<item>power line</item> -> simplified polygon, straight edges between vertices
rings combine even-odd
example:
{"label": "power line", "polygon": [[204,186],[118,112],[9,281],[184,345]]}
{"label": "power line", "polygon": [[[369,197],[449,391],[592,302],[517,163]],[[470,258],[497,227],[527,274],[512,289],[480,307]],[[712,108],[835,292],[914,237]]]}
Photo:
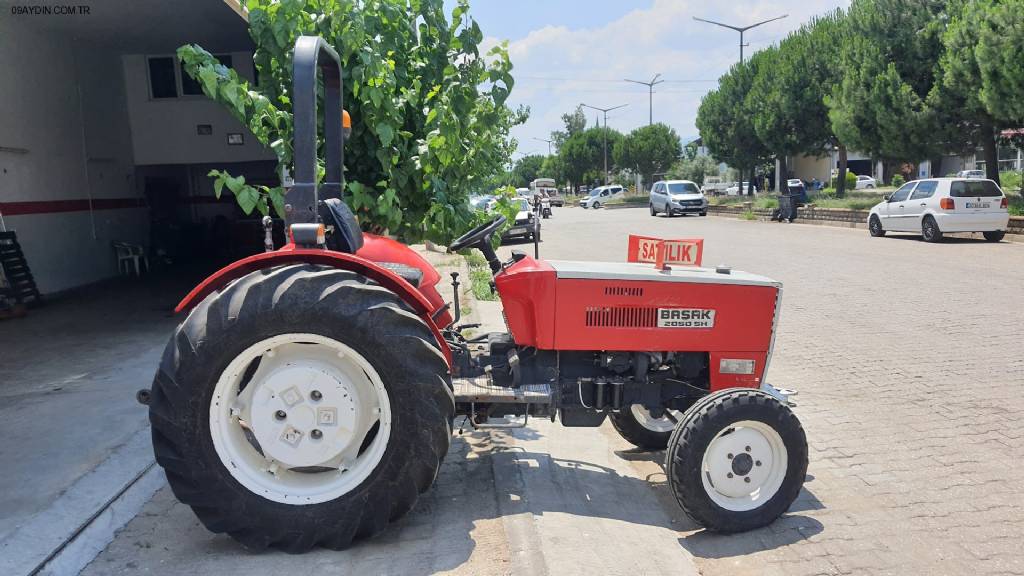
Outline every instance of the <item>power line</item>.
{"label": "power line", "polygon": [[[566,77],[544,76],[520,75],[514,75],[514,80],[539,80],[548,81],[571,82],[614,83],[621,82],[621,79],[603,78],[580,78]],[[663,79],[662,82],[673,83],[714,83],[718,81],[717,79],[695,79],[667,80]]]}

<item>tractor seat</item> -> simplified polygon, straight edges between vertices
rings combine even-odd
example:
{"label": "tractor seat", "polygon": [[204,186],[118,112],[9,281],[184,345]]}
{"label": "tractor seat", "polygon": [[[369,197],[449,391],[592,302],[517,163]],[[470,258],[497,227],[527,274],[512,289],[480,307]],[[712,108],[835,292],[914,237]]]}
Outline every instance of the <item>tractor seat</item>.
{"label": "tractor seat", "polygon": [[333,231],[327,236],[326,243],[330,250],[355,254],[363,245],[364,241],[362,232],[357,220],[348,206],[341,200],[337,198],[328,198],[322,202],[320,213],[321,217],[325,223],[333,224]]}
{"label": "tractor seat", "polygon": [[393,272],[407,281],[414,287],[418,287],[423,277],[423,272],[419,269],[405,264],[394,262],[376,262],[376,264]]}

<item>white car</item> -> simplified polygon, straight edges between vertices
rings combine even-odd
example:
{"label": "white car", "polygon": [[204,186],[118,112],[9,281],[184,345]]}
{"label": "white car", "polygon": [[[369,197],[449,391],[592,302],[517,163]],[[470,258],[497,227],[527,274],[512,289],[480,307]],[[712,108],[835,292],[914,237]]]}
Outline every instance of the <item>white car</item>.
{"label": "white car", "polygon": [[707,215],[708,201],[695,182],[682,180],[657,181],[653,186],[650,193],[650,216],[655,216],[660,212],[664,212],[669,218],[676,214],[697,213],[703,216]]}
{"label": "white car", "polygon": [[955,178],[939,178],[912,181],[905,184],[871,209],[868,220],[869,231],[872,236],[884,236],[886,232],[912,232],[921,234],[926,242],[940,242],[943,234],[949,232],[982,232],[987,241],[997,242],[1003,239],[1009,222],[1008,200],[997,184],[990,180]]}
{"label": "white car", "polygon": [[515,220],[510,227],[505,230],[500,237],[502,241],[510,240],[516,238],[532,239],[540,240],[540,221],[536,218],[529,201],[525,198],[517,198],[512,201],[518,205],[518,211]]}
{"label": "white car", "polygon": [[877,187],[877,181],[873,178],[869,176],[863,175],[858,175],[856,182],[855,189],[873,189]]}
{"label": "white car", "polygon": [[[742,195],[748,195],[748,188],[751,185],[747,182],[743,182],[741,183],[735,183],[726,189],[726,194],[731,196]],[[754,193],[757,194],[757,188],[755,184],[752,187]]]}
{"label": "white car", "polygon": [[624,188],[620,185],[606,185],[590,190],[587,196],[580,200],[579,205],[584,208],[600,208],[610,200],[624,196]]}
{"label": "white car", "polygon": [[974,179],[985,179],[987,174],[982,170],[964,170],[957,173],[957,177],[961,178]]}

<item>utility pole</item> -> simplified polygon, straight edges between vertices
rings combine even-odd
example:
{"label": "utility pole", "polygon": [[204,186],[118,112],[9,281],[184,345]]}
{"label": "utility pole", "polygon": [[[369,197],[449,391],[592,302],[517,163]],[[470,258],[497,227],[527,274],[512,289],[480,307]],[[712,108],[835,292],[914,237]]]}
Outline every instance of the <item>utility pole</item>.
{"label": "utility pole", "polygon": [[624,81],[644,85],[649,86],[649,125],[653,125],[653,90],[654,86],[665,81],[657,79],[662,75],[659,73],[654,76],[650,82],[646,82],[627,79]]}
{"label": "utility pole", "polygon": [[711,24],[737,31],[740,35],[740,41],[739,45],[740,49],[740,62],[744,62],[744,47],[749,45],[744,43],[744,33],[749,30],[767,23],[782,19],[788,17],[788,13],[781,16],[773,18],[742,27],[722,23],[695,17],[694,20]]}
{"label": "utility pole", "polygon": [[548,156],[552,155],[551,154],[551,145],[553,141],[541,138],[534,137],[533,139],[543,142],[546,142],[548,145]]}
{"label": "utility pole", "polygon": [[607,112],[628,106],[628,104],[625,104],[609,108],[601,108],[582,103],[581,104],[582,106],[602,112],[604,117],[604,126],[605,130],[603,134],[604,162],[605,184],[608,184],[609,179],[608,174],[607,140]]}

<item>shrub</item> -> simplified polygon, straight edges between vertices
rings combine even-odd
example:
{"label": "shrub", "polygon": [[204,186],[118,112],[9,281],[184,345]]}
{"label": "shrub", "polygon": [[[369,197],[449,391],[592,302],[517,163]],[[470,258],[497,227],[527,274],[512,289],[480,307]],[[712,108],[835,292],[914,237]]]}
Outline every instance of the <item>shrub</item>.
{"label": "shrub", "polygon": [[893,175],[890,182],[891,186],[895,187],[899,187],[906,183],[905,178],[900,174],[898,173]]}
{"label": "shrub", "polygon": [[847,171],[845,175],[845,182],[847,190],[854,190],[856,187],[857,179],[857,175],[850,171]]}

